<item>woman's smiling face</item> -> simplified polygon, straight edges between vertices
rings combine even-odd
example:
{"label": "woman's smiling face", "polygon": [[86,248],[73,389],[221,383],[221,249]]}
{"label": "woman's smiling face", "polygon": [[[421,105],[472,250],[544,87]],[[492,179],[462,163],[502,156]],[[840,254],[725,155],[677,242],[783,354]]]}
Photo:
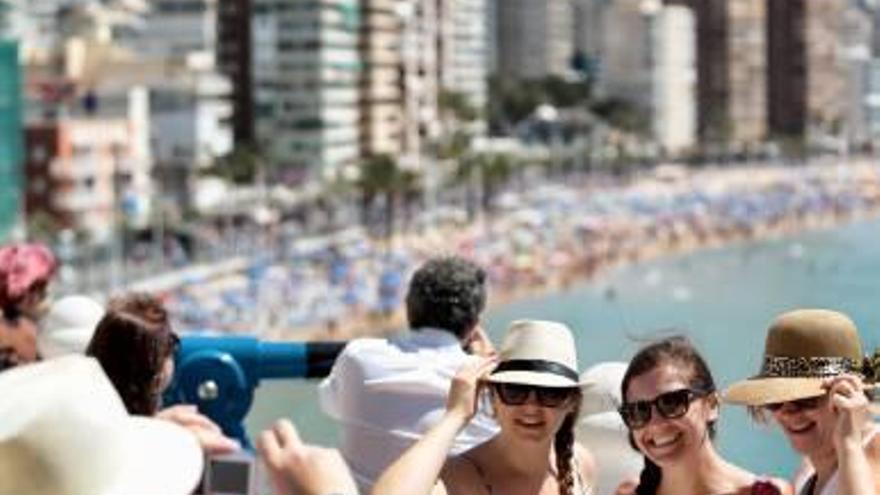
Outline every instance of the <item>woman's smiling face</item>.
{"label": "woman's smiling face", "polygon": [[833,450],[833,443],[832,436],[834,425],[834,416],[826,396],[815,402],[815,407],[799,407],[797,402],[785,402],[777,409],[771,412],[774,419],[785,434],[794,450],[803,455],[812,456],[826,451]]}
{"label": "woman's smiling face", "polygon": [[580,396],[573,396],[557,407],[549,407],[543,406],[538,402],[535,392],[530,392],[525,402],[520,405],[508,405],[500,399],[496,391],[492,390],[492,404],[496,414],[496,419],[502,430],[511,432],[522,438],[537,441],[546,440],[552,438],[560,428],[567,415],[572,412]]}
{"label": "woman's smiling face", "polygon": [[[718,416],[717,399],[713,395],[704,397],[693,398],[685,414],[676,418],[665,418],[657,410],[656,406],[652,407],[650,421],[643,427],[631,430],[634,441],[639,450],[659,466],[663,467],[686,460],[699,451],[707,437],[709,423],[714,422]],[[652,401],[661,394],[691,388],[691,370],[668,362],[659,364],[647,372],[633,377],[629,383],[624,400],[628,403],[643,401]]]}

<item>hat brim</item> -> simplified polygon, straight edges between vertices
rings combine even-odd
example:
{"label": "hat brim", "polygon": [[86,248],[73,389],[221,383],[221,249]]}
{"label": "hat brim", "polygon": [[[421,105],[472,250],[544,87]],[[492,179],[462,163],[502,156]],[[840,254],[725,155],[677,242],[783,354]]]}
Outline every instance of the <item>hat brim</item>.
{"label": "hat brim", "polygon": [[530,371],[503,371],[487,376],[486,381],[492,383],[507,383],[529,385],[552,388],[581,388],[593,386],[595,382],[582,379],[576,381],[563,376],[551,373]]}
{"label": "hat brim", "polygon": [[776,377],[778,378],[757,378],[745,380],[734,384],[727,388],[722,395],[724,401],[733,404],[752,406],[760,406],[768,404],[785,402],[824,395],[827,391],[822,386],[824,379],[818,378]]}
{"label": "hat brim", "polygon": [[37,346],[40,353],[44,358],[49,358],[58,357],[69,354],[84,354],[87,347],[94,333],[94,328],[75,328],[62,331],[58,331],[49,333],[45,332],[41,332],[37,340]]}
{"label": "hat brim", "polygon": [[201,477],[203,469],[203,454],[195,436],[182,427],[167,421],[147,417],[133,416],[126,419],[121,441],[124,442],[126,459],[115,478],[115,484],[100,495],[146,495],[159,493],[176,494],[193,493]]}

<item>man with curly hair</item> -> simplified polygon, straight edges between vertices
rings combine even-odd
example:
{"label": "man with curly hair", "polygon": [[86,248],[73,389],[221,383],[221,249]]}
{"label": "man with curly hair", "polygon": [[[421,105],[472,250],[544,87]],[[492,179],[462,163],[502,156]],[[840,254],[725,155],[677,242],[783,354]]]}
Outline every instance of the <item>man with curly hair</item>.
{"label": "man with curly hair", "polygon": [[[433,258],[424,263],[412,276],[406,298],[407,316],[411,332],[387,339],[371,338],[357,339],[348,344],[319,389],[322,408],[341,425],[340,448],[363,493],[367,493],[379,475],[442,416],[451,380],[458,368],[473,358],[473,354],[487,355],[495,352],[480,326],[480,318],[486,304],[486,272],[472,262],[455,256]],[[497,434],[497,424],[482,411],[459,436],[453,453],[459,453]]]}

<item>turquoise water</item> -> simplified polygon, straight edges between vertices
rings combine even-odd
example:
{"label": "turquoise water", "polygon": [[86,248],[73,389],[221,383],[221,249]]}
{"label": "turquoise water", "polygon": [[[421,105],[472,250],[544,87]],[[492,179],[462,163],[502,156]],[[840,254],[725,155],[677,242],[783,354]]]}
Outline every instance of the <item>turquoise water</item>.
{"label": "turquoise water", "polygon": [[[567,322],[576,332],[582,369],[598,361],[627,360],[644,339],[663,334],[664,329],[677,329],[690,337],[706,357],[720,387],[758,371],[766,325],[778,313],[797,307],[828,307],[849,313],[859,326],[866,351],[880,345],[880,310],[877,299],[880,294],[880,221],[874,220],[793,237],[666,258],[612,270],[597,279],[567,291],[495,308],[488,316],[486,325],[496,343],[510,320],[521,318],[543,318]],[[759,426],[750,421],[742,408],[725,406],[719,424],[719,445],[725,457],[754,471],[788,476],[799,462],[779,432],[771,426]],[[254,432],[282,414],[293,418],[307,439],[331,445],[336,442],[334,424],[322,416],[314,401],[314,383],[266,383],[258,392],[256,404],[248,420],[249,431]]]}

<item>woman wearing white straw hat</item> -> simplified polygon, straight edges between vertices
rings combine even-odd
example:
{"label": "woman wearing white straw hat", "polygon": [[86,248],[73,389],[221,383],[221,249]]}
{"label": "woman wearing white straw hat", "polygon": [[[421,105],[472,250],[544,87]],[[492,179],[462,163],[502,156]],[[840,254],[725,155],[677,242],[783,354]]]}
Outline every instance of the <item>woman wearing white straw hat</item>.
{"label": "woman wearing white straw hat", "polygon": [[186,495],[192,493],[200,479],[203,463],[202,453],[196,438],[180,426],[152,418],[129,415],[122,401],[96,361],[82,356],[71,355],[15,368],[0,375],[0,495]]}
{"label": "woman wearing white straw hat", "polygon": [[871,417],[869,395],[870,382],[874,382],[875,374],[871,360],[864,358],[857,329],[851,319],[842,313],[818,309],[802,309],[784,313],[774,320],[768,331],[761,370],[759,375],[732,385],[725,391],[724,398],[729,402],[748,406],[755,417],[760,420],[769,414],[781,428],[794,449],[805,458],[804,468],[795,481],[797,493],[801,495],[880,495],[880,430]]}
{"label": "woman wearing white straw hat", "polygon": [[[574,429],[578,414],[583,383],[579,381],[574,339],[569,329],[563,324],[546,321],[517,321],[510,326],[497,358],[465,365],[454,378],[447,403],[447,412],[438,424],[383,473],[373,489],[373,495],[468,494],[490,494],[527,493],[535,495],[590,495],[594,471],[592,457],[587,450],[574,441]],[[456,435],[476,412],[480,389],[488,389],[500,430],[497,436],[458,456],[446,459]]]}

